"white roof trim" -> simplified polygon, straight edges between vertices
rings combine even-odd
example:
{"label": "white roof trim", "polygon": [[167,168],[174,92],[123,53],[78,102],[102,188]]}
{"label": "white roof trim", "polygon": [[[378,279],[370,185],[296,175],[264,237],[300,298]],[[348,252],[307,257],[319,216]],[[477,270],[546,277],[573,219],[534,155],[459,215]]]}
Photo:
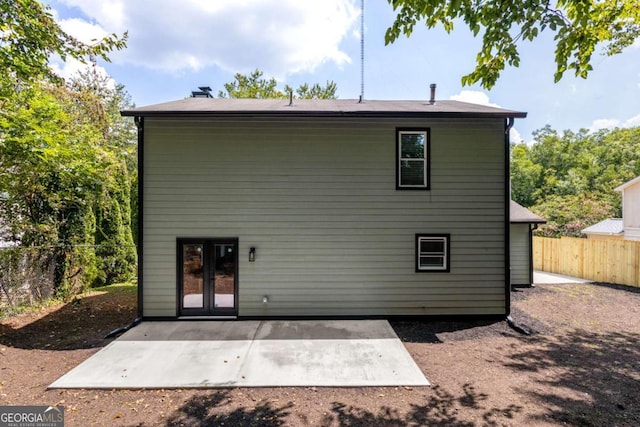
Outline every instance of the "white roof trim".
{"label": "white roof trim", "polygon": [[640,183],[640,176],[637,177],[615,188],[615,191],[622,191],[625,189],[638,183]]}

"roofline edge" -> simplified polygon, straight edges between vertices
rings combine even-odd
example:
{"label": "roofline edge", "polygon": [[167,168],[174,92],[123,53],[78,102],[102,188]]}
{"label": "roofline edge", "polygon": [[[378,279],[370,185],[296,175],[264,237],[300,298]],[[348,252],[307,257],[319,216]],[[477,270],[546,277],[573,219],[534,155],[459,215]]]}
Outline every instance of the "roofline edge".
{"label": "roofline edge", "polygon": [[200,111],[147,111],[121,110],[121,115],[125,117],[190,118],[200,118],[204,117],[215,118],[240,117],[244,118],[249,117],[287,117],[300,118],[304,117],[311,118],[497,118],[527,118],[527,112],[510,111],[502,113],[498,112],[483,113],[467,112],[375,112],[371,111],[353,112],[327,111],[329,112],[309,111],[228,111],[230,112],[218,111],[206,112]]}

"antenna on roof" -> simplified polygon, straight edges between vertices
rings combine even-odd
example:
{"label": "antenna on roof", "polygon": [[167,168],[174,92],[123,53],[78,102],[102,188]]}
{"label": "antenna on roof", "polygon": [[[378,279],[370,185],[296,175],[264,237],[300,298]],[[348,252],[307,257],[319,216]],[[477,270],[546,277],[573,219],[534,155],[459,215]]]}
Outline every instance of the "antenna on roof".
{"label": "antenna on roof", "polygon": [[359,103],[362,103],[364,96],[364,0],[361,0],[361,23],[360,46],[360,52],[361,68],[360,72],[361,82],[360,92]]}
{"label": "antenna on roof", "polygon": [[208,86],[202,86],[198,87],[199,91],[192,91],[191,93],[193,98],[214,98],[211,94],[212,89]]}

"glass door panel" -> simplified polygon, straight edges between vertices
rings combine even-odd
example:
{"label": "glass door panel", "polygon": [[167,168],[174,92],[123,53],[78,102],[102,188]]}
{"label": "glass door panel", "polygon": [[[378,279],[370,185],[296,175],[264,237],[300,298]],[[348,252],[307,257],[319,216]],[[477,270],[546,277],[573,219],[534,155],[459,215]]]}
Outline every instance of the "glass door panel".
{"label": "glass door panel", "polygon": [[182,257],[183,301],[182,303],[184,308],[204,308],[205,304],[204,293],[204,244],[185,244],[182,246],[183,252]]}
{"label": "glass door panel", "polygon": [[214,244],[214,309],[221,308],[229,308],[233,309],[235,306],[235,279],[236,263],[235,244],[229,243],[222,244]]}
{"label": "glass door panel", "polygon": [[177,240],[178,252],[178,271],[177,290],[179,303],[177,308],[179,316],[237,316],[237,271],[238,267],[237,256],[238,239],[210,239],[186,238]]}

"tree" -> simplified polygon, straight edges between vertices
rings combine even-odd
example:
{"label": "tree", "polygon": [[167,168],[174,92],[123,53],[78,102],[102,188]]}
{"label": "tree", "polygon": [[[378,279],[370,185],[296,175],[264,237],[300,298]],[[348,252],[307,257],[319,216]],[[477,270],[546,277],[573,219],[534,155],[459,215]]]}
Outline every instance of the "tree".
{"label": "tree", "polygon": [[93,44],[85,44],[62,30],[53,18],[48,7],[35,0],[0,0],[0,67],[2,71],[0,79],[0,98],[6,95],[19,83],[31,82],[46,79],[60,81],[49,66],[50,57],[55,54],[59,55],[62,60],[73,58],[84,63],[99,58],[109,62],[107,54],[115,49],[119,50],[125,47],[127,33],[120,38],[113,34],[107,36]]}
{"label": "tree", "polygon": [[[3,239],[14,243],[12,251],[18,255],[2,256],[2,290],[7,294],[6,259],[12,263],[12,267],[37,264],[41,266],[38,270],[52,272],[52,287],[57,296],[68,297],[99,279],[100,274],[121,278],[130,273],[135,262],[130,229],[130,184],[127,173],[130,167],[125,161],[122,153],[126,151],[127,130],[111,119],[110,112],[118,101],[112,97],[108,104],[104,95],[81,85],[67,85],[49,66],[50,57],[57,55],[64,60],[72,58],[88,64],[98,57],[108,61],[107,52],[125,47],[126,33],[120,38],[110,35],[92,44],[83,43],[63,31],[50,14],[49,8],[34,0],[0,0],[0,155],[0,225]],[[105,240],[129,248],[125,253],[115,253],[115,257],[97,260],[96,249]],[[40,286],[40,277],[35,277],[30,285]],[[33,294],[37,297],[49,296],[38,289]],[[17,283],[22,289],[26,283]]]}
{"label": "tree", "polygon": [[526,208],[532,206],[536,201],[539,196],[539,190],[543,175],[543,166],[536,164],[529,158],[529,150],[526,144],[522,143],[511,147],[511,198]]}
{"label": "tree", "polygon": [[397,40],[401,35],[410,36],[416,24],[423,21],[429,29],[441,24],[447,32],[451,32],[456,24],[463,22],[475,36],[482,34],[482,46],[476,57],[476,67],[472,72],[462,77],[462,84],[469,85],[479,82],[488,90],[493,87],[506,65],[518,67],[520,60],[518,48],[522,41],[532,41],[544,31],[554,32],[556,70],[554,76],[556,82],[560,80],[566,71],[573,71],[575,75],[585,79],[592,68],[590,64],[592,55],[601,46],[605,55],[614,55],[631,45],[640,35],[640,9],[637,0],[557,0],[555,6],[548,0],[488,0],[484,1],[470,0],[388,0],[398,12],[394,22],[386,31],[385,42],[389,44]]}
{"label": "tree", "polygon": [[[224,83],[224,90],[218,91],[218,97],[223,98],[252,98],[256,99],[283,98],[288,98],[290,92],[295,92],[290,86],[286,85],[284,91],[277,88],[277,81],[273,78],[267,79],[263,77],[263,72],[257,69],[247,75],[236,73],[234,77],[234,82]],[[299,86],[295,91],[298,98],[305,99],[336,99],[337,84],[332,81],[327,81],[326,85],[322,86],[317,83],[311,86],[305,83]]]}
{"label": "tree", "polygon": [[547,223],[539,227],[536,234],[546,237],[559,237],[563,236],[574,237],[581,237],[581,230],[608,218],[616,217],[619,210],[612,206],[608,201],[601,198],[596,194],[589,193],[585,194],[561,196],[555,195],[550,196],[543,201],[532,208],[532,211],[546,219]]}
{"label": "tree", "polygon": [[97,285],[106,285],[130,279],[137,259],[134,243],[134,234],[137,230],[137,221],[134,225],[132,208],[137,208],[137,203],[132,200],[137,198],[137,192],[132,191],[137,175],[137,134],[134,122],[121,116],[120,111],[133,107],[129,95],[122,85],[115,84],[108,75],[98,72],[95,66],[73,78],[68,86],[82,101],[82,108],[100,132],[102,137],[98,140],[103,158],[108,159],[108,167],[104,172],[100,194],[94,206],[95,220],[95,239],[98,273],[93,283]]}
{"label": "tree", "polygon": [[581,229],[608,218],[619,217],[621,213],[621,196],[613,188],[640,175],[640,127],[624,129],[602,130],[594,133],[583,130],[576,132],[566,131],[559,133],[547,126],[534,133],[535,143],[530,147],[522,143],[511,147],[511,177],[512,199],[548,219],[546,224],[537,233],[549,236],[579,236]]}
{"label": "tree", "polygon": [[78,109],[74,94],[63,87],[46,84],[29,86],[17,92],[7,101],[4,113],[0,118],[0,128],[4,130],[0,142],[0,191],[3,195],[0,204],[0,219],[9,233],[10,239],[22,247],[38,249],[41,263],[51,265],[54,271],[54,291],[61,296],[69,296],[96,277],[94,242],[95,214],[93,208],[101,189],[103,172],[107,165],[95,142],[99,136],[86,114]]}
{"label": "tree", "polygon": [[29,262],[50,266],[53,270],[52,289],[59,297],[68,298],[89,285],[102,285],[127,280],[133,276],[136,258],[131,226],[132,182],[127,161],[136,146],[126,139],[132,132],[113,125],[112,116],[118,108],[110,103],[120,93],[118,88],[111,90],[111,95],[101,86],[99,92],[91,91],[92,80],[82,80],[62,87],[49,83],[30,84],[6,99],[4,114],[0,116],[0,127],[3,131],[0,141],[0,220],[8,235],[4,238],[33,255]]}
{"label": "tree", "polygon": [[[326,86],[321,86],[320,84],[316,83],[310,86],[306,83],[299,86],[299,87],[295,92],[298,98],[303,99],[335,99],[338,97],[336,95],[337,87],[336,83],[332,81],[327,81]],[[293,92],[293,89],[288,85],[284,88],[287,93]]]}

